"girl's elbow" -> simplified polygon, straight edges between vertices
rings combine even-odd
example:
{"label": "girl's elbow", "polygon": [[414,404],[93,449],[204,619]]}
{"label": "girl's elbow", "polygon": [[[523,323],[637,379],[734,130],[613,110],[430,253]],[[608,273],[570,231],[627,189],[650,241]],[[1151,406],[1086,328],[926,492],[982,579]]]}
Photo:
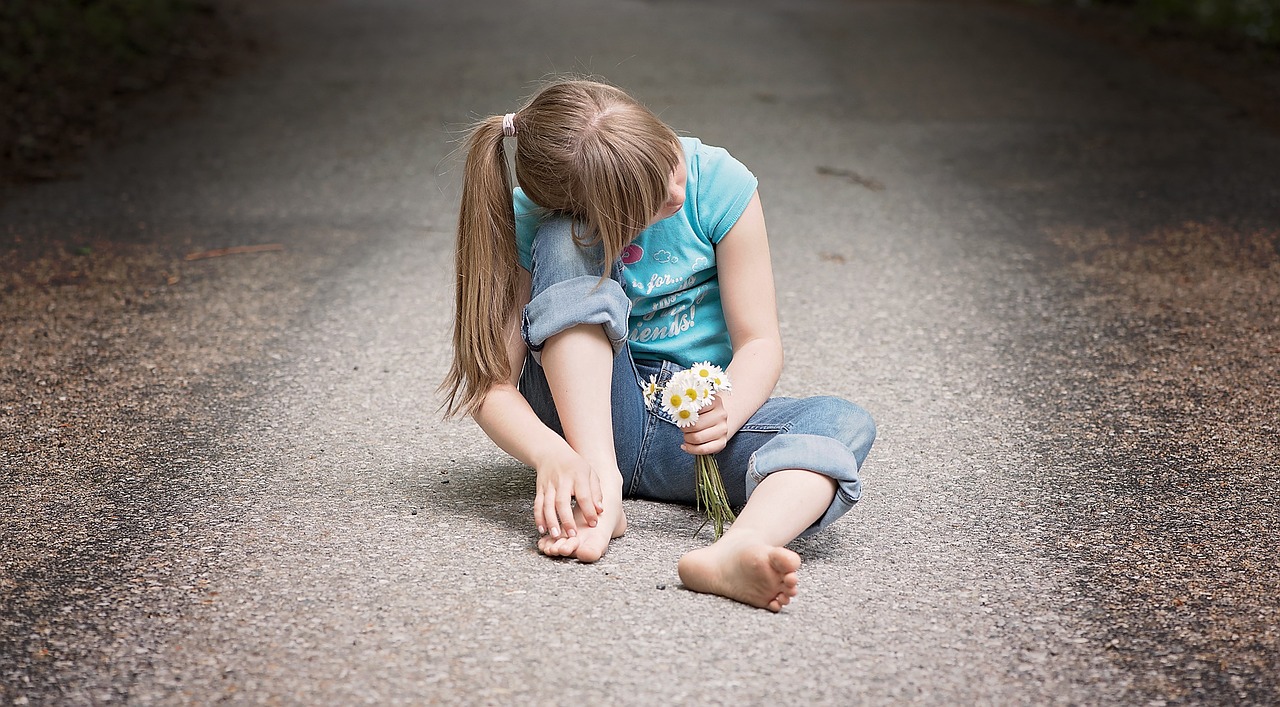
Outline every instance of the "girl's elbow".
{"label": "girl's elbow", "polygon": [[764,343],[763,348],[767,356],[775,361],[780,368],[784,362],[784,351],[780,337],[765,337],[763,340]]}
{"label": "girl's elbow", "polygon": [[493,384],[481,395],[471,412],[471,416],[478,421],[496,408],[502,407],[505,399],[512,393],[520,395],[517,386],[504,380]]}

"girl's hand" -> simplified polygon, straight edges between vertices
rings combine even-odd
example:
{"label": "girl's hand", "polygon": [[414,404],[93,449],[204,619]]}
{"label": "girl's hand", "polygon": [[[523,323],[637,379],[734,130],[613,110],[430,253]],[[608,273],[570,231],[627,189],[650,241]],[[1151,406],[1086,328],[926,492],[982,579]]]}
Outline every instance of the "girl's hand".
{"label": "girl's hand", "polygon": [[686,452],[693,455],[715,454],[723,450],[732,434],[728,425],[728,414],[724,404],[724,395],[715,398],[711,404],[699,411],[698,421],[693,425],[684,429],[684,442],[680,447]]}
{"label": "girl's hand", "polygon": [[554,538],[577,537],[577,525],[571,500],[576,498],[581,520],[589,527],[595,527],[599,513],[603,512],[603,497],[598,475],[588,462],[571,449],[537,465],[537,486],[534,504],[534,519],[540,534],[549,534]]}

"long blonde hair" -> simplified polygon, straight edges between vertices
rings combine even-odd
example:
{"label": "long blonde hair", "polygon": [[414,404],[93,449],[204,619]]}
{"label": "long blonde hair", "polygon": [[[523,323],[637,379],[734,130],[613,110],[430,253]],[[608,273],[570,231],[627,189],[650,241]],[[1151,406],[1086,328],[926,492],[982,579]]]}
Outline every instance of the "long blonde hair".
{"label": "long blonde hair", "polygon": [[[515,179],[528,197],[549,213],[574,218],[574,238],[580,245],[602,244],[606,269],[667,202],[669,180],[679,161],[679,140],[674,132],[645,107],[616,87],[587,80],[561,80],[546,86],[515,114]],[[507,346],[515,307],[518,260],[511,183],[507,168],[502,116],[491,116],[474,125],[468,140],[457,239],[456,313],[453,336],[454,358],[449,372],[441,385],[446,415],[475,412],[492,386],[511,377]]]}

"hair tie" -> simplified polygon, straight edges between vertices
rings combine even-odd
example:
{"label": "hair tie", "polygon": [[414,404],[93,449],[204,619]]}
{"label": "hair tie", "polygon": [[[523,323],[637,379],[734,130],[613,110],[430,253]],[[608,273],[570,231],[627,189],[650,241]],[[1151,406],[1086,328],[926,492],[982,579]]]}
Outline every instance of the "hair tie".
{"label": "hair tie", "polygon": [[515,113],[508,113],[503,116],[503,133],[504,137],[511,137],[516,135],[516,129],[514,120],[515,118]]}

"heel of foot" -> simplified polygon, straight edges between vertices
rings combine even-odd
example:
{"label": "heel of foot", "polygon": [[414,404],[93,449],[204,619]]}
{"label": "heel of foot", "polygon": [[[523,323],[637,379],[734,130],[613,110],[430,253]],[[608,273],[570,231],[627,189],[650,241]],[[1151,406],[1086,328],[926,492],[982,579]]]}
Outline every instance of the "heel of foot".
{"label": "heel of foot", "polygon": [[708,547],[692,551],[681,558],[678,565],[679,576],[686,587],[694,591],[720,595],[755,607],[778,611],[796,595],[798,580],[796,572],[800,565],[800,557],[792,551],[781,547],[754,544],[734,545],[718,543]]}

